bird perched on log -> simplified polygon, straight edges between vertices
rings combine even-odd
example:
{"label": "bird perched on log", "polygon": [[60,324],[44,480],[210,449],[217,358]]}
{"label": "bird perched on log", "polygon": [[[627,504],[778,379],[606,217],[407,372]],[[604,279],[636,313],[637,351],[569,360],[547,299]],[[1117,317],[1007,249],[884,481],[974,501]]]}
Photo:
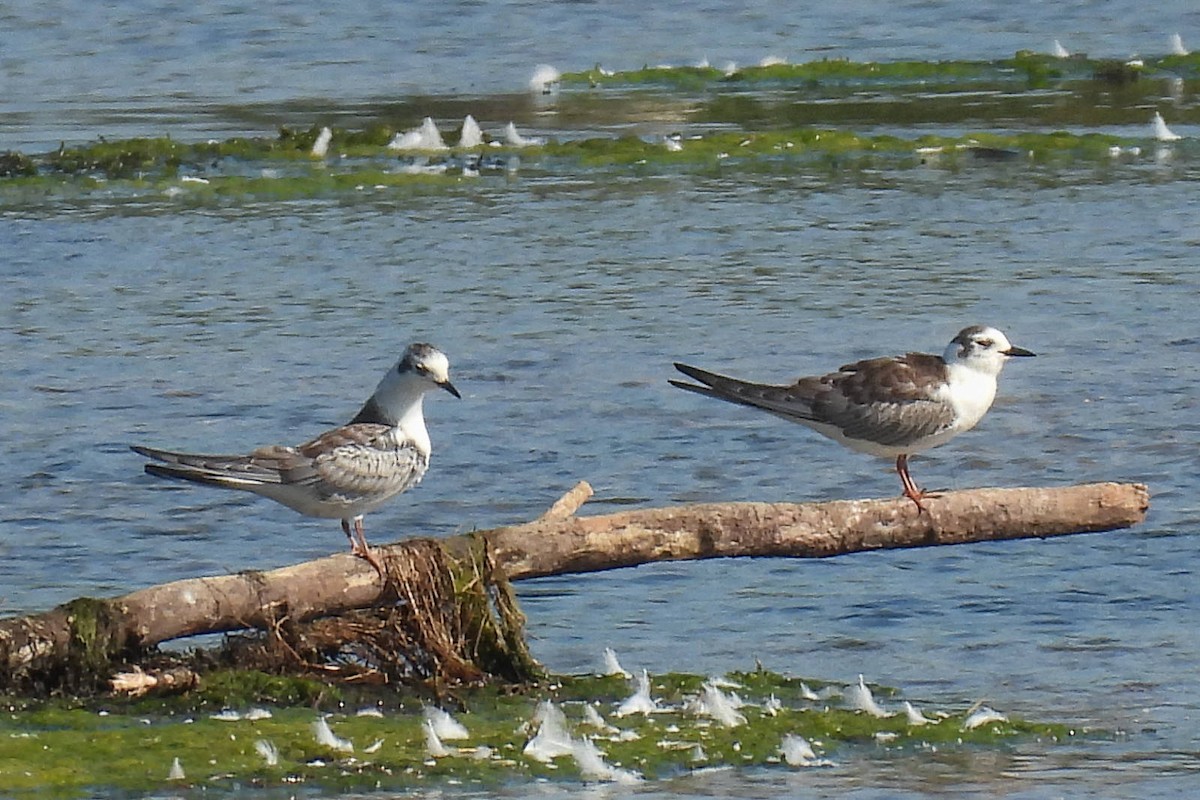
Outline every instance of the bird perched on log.
{"label": "bird perched on log", "polygon": [[896,459],[895,468],[903,484],[903,494],[924,511],[922,500],[926,495],[909,475],[908,456],[941,444],[974,427],[991,407],[997,388],[997,378],[1005,362],[1013,356],[1034,356],[1032,352],[1012,345],[1001,331],[977,324],[959,331],[941,356],[919,353],[865,360],[841,366],[838,371],[822,376],[803,377],[790,385],[774,385],[746,382],[676,362],[675,368],[700,384],[671,380],[673,386],[729,402],[755,407],[801,424],[856,451]]}
{"label": "bird perched on log", "polygon": [[330,430],[299,446],[268,445],[244,455],[209,455],[175,452],[134,445],[132,450],[155,461],[144,466],[148,474],[259,494],[308,516],[340,519],[353,554],[367,560],[383,577],[384,569],[366,542],[362,516],[419,482],[427,469],[432,447],[423,416],[423,395],[437,387],[461,397],[449,378],[449,359],[431,344],[410,344],[397,364],[388,371],[351,423]]}

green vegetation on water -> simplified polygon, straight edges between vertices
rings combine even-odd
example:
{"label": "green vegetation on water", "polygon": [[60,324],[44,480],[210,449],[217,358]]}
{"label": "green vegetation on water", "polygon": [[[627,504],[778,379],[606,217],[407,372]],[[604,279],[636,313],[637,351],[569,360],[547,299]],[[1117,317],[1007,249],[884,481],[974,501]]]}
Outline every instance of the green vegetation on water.
{"label": "green vegetation on water", "polygon": [[[88,706],[60,701],[4,710],[0,715],[0,789],[6,796],[73,797],[173,791],[188,785],[219,791],[302,784],[336,792],[456,784],[498,785],[504,782],[542,778],[572,782],[588,779],[570,755],[545,763],[523,754],[537,703],[549,698],[564,711],[572,738],[591,737],[609,763],[654,781],[710,765],[784,768],[779,749],[785,734],[801,735],[811,742],[819,758],[837,762],[879,749],[897,753],[964,748],[995,748],[1023,742],[1057,743],[1076,735],[1067,725],[1008,719],[965,731],[963,709],[921,727],[910,726],[903,713],[881,719],[844,708],[839,696],[820,701],[805,700],[798,680],[762,670],[730,676],[747,705],[739,709],[746,722],[731,728],[688,709],[688,702],[702,690],[703,677],[676,673],[653,677],[652,694],[665,712],[616,718],[615,707],[631,693],[629,682],[619,677],[569,677],[524,693],[481,688],[462,692],[452,713],[470,731],[467,739],[445,743],[451,755],[433,758],[427,749],[421,701],[391,696],[370,702],[361,694],[353,702],[315,682],[245,673],[216,674],[205,679],[203,690],[184,699],[91,702]],[[324,714],[335,736],[353,743],[353,752],[317,743],[312,725]],[[592,703],[611,727],[603,731],[584,722],[583,704]],[[278,750],[278,763],[269,766],[256,743],[261,740]],[[212,717],[222,708],[237,708],[241,719],[225,720]],[[252,706],[270,708],[270,716],[244,718]],[[773,714],[763,707],[773,695],[781,705]],[[175,758],[184,777],[168,778]],[[359,715],[363,704],[377,713]]]}
{"label": "green vegetation on water", "polygon": [[955,169],[977,160],[1008,160],[1028,164],[1109,163],[1111,148],[1129,145],[1119,137],[1099,134],[1049,133],[977,133],[961,136],[927,135],[911,138],[830,128],[809,127],[755,132],[711,131],[682,139],[677,150],[636,136],[600,137],[552,142],[523,150],[500,149],[487,153],[492,169],[476,170],[465,160],[470,154],[436,154],[418,159],[358,144],[333,161],[318,160],[293,147],[281,147],[271,140],[235,140],[214,144],[181,144],[165,139],[107,142],[71,149],[40,159],[25,158],[34,171],[0,178],[0,205],[56,199],[158,200],[188,204],[262,200],[280,201],[395,191],[428,191],[481,180],[502,185],[518,171],[526,177],[566,176],[634,168],[641,175],[720,170],[796,172],[821,175],[856,170],[904,170],[919,166]]}
{"label": "green vegetation on water", "polygon": [[1053,81],[1091,79],[1122,83],[1135,80],[1140,76],[1165,72],[1183,77],[1200,77],[1200,53],[1141,59],[1141,64],[1105,59],[1090,59],[1085,56],[1064,58],[1021,50],[1011,58],[991,61],[920,61],[858,62],[843,58],[823,59],[801,63],[778,63],[740,66],[728,72],[711,66],[646,66],[636,70],[608,71],[598,65],[588,70],[562,74],[561,81],[565,86],[626,87],[654,85],[693,90],[701,88],[743,84],[781,84],[799,86],[831,82],[869,82],[895,84],[932,81],[961,83],[1011,81],[1032,87],[1042,87]]}
{"label": "green vegetation on water", "polygon": [[[743,68],[730,76],[710,67],[652,67],[617,74],[595,69],[563,75],[563,89],[544,119],[557,126],[542,144],[522,148],[498,142],[467,150],[398,153],[387,144],[414,121],[386,108],[360,129],[334,128],[327,156],[311,154],[321,128],[281,129],[279,135],[186,143],[163,137],[64,145],[51,153],[0,152],[0,206],[96,200],[109,202],[154,201],[185,206],[294,199],[391,196],[449,189],[462,184],[506,186],[513,178],[565,178],[692,173],[769,172],[827,177],[927,167],[952,170],[981,161],[1087,169],[1150,158],[1150,110],[1166,99],[1167,85],[1183,95],[1200,75],[1200,55],[1147,58],[1143,64],[1022,53],[998,61],[860,63],[841,59]],[[1200,111],[1185,103],[1171,106],[1171,123],[1200,123]],[[1138,125],[1141,135],[1125,137],[1098,132],[1103,127]],[[446,140],[454,143],[461,134],[441,122]],[[529,113],[520,101],[512,101],[514,113]],[[672,142],[662,137],[672,129],[681,135]],[[598,136],[597,127],[616,132]],[[459,100],[455,114],[468,106]]]}

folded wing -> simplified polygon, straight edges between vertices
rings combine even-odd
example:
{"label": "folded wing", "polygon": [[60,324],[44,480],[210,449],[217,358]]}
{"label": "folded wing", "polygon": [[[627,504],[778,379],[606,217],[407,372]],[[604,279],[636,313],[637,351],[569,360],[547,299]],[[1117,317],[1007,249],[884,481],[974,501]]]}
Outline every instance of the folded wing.
{"label": "folded wing", "polygon": [[901,357],[875,359],[848,364],[837,372],[822,376],[804,377],[789,386],[751,383],[682,364],[675,364],[676,368],[700,384],[669,381],[677,387],[725,401],[758,408],[813,428],[822,433],[890,447],[902,447],[948,430],[955,420],[954,409],[936,395],[936,387],[944,375],[945,363],[935,356],[909,354]]}

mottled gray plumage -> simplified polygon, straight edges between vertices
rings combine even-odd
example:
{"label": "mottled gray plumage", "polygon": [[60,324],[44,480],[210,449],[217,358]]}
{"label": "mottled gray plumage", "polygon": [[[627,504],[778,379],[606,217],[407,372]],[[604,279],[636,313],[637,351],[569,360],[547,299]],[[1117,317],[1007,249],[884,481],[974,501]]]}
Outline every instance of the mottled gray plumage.
{"label": "mottled gray plumage", "polygon": [[802,377],[789,386],[747,382],[676,362],[676,369],[699,383],[670,380],[675,387],[729,402],[758,408],[808,427],[855,450],[894,459],[906,492],[920,508],[922,494],[907,472],[907,456],[938,445],[975,426],[989,408],[996,392],[996,379],[1005,361],[1011,356],[1033,356],[1031,352],[1011,345],[1001,331],[983,326],[971,326],[960,331],[941,356],[917,353],[858,361],[823,376]]}
{"label": "mottled gray plumage", "polygon": [[[299,446],[269,445],[243,455],[207,455],[176,452],[135,445],[132,450],[157,462],[146,464],[145,471],[153,475],[260,494],[308,516],[341,519],[343,530],[350,539],[353,552],[369,560],[382,574],[382,567],[371,553],[362,530],[362,516],[419,482],[428,466],[432,446],[423,420],[422,402],[425,392],[438,386],[459,397],[448,376],[449,365],[445,355],[428,344],[414,344],[388,373],[351,423],[328,431]],[[359,539],[350,535],[351,522]]]}

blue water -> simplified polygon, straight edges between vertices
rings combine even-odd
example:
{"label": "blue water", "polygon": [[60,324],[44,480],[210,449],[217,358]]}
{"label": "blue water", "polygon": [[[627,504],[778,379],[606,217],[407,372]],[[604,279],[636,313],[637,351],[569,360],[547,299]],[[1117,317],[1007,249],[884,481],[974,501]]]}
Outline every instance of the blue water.
{"label": "blue water", "polygon": [[[0,614],[45,608],[82,594],[105,595],[179,578],[288,564],[344,548],[337,525],[300,518],[268,502],[147,478],[128,443],[230,451],[268,442],[297,442],[351,415],[408,341],[430,340],[447,352],[463,400],[434,396],[426,406],[435,458],[423,485],[367,518],[374,541],[530,520],[580,478],[598,489],[585,511],[709,500],[799,500],[894,495],[899,487],[888,463],[846,451],[787,423],[670,389],[672,360],[780,382],[872,354],[941,349],[963,324],[988,322],[1040,356],[1007,367],[996,406],[978,429],[913,462],[920,483],[949,488],[1118,480],[1148,482],[1154,501],[1147,523],[1127,532],[802,561],[694,562],[535,581],[519,586],[535,652],[555,671],[596,670],[604,646],[615,647],[626,667],[713,673],[755,666],[850,683],[860,672],[933,710],[984,699],[1001,711],[1103,730],[1072,744],[949,757],[866,750],[836,754],[837,768],[795,775],[771,771],[698,776],[649,789],[663,796],[854,796],[1175,797],[1198,792],[1200,693],[1195,537],[1200,520],[1195,448],[1200,437],[1196,166],[1185,141],[1172,157],[1092,172],[998,167],[807,180],[791,175],[483,179],[441,192],[180,209],[168,202],[106,203],[104,199],[0,211],[0,589]],[[668,5],[465,3],[438,7],[289,5],[286,13],[234,2],[217,4],[9,4],[0,10],[0,149],[115,134],[265,132],[303,106],[356,104],[395,95],[520,92],[536,61],[580,67],[835,54],[867,58],[999,57],[1054,40],[1096,54],[1162,53],[1169,32],[1200,40],[1195,9],[1161,3],[1150,16],[1135,4],[847,4],[782,12],[771,4],[699,7],[681,18]]]}
{"label": "blue water", "polygon": [[648,3],[631,0],[554,2],[466,0],[427,4],[374,2],[337,6],[306,0],[281,5],[240,0],[131,0],[119,3],[17,0],[0,5],[0,146],[36,151],[53,149],[63,140],[155,135],[206,137],[269,132],[284,121],[303,125],[355,106],[429,95],[483,96],[524,90],[538,62],[580,71],[598,63],[619,70],[659,64],[754,64],[771,55],[797,62],[835,56],[863,60],[1003,59],[1022,49],[1049,52],[1055,38],[1073,52],[1112,58],[1167,53],[1168,36],[1178,31],[1189,46],[1200,47],[1200,9],[1187,0],[1164,0],[1151,6],[1132,0],[975,2],[922,0],[785,4],[763,0],[740,2]]}

